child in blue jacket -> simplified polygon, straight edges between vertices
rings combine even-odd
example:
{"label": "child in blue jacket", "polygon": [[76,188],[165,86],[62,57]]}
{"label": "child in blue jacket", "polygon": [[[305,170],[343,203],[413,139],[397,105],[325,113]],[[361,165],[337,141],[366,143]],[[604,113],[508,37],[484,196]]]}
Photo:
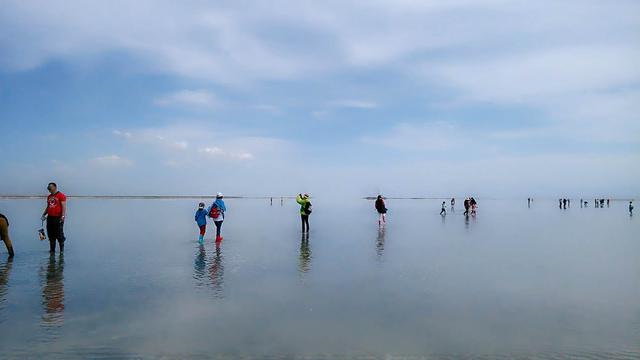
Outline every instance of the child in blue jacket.
{"label": "child in blue jacket", "polygon": [[200,231],[200,235],[199,236],[198,241],[202,244],[204,240],[204,236],[206,231],[207,219],[206,221],[207,212],[205,209],[205,204],[202,202],[200,202],[197,210],[195,214],[195,220]]}

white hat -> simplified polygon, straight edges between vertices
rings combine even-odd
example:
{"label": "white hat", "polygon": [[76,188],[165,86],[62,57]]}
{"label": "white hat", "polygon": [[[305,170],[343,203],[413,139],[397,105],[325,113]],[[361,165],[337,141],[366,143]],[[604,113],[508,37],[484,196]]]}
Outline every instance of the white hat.
{"label": "white hat", "polygon": [[223,195],[220,191],[219,193],[218,191],[217,196],[219,198],[223,197]]}

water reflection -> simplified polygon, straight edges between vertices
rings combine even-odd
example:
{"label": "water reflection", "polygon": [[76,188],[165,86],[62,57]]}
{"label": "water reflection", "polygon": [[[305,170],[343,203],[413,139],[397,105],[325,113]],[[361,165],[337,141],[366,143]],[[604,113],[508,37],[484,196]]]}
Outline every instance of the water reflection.
{"label": "water reflection", "polygon": [[219,298],[223,298],[224,278],[224,270],[223,257],[221,247],[221,242],[215,242],[215,254],[210,262],[209,272],[212,288],[214,292],[214,297]]}
{"label": "water reflection", "polygon": [[200,244],[197,248],[194,263],[194,272],[193,276],[196,282],[196,287],[203,287],[207,284],[206,273],[206,251],[204,245]]}
{"label": "water reflection", "polygon": [[221,242],[215,242],[215,253],[211,258],[207,258],[206,250],[204,245],[199,245],[195,253],[193,277],[196,283],[196,287],[201,288],[211,288],[215,298],[223,298],[224,273],[223,254],[222,256]]}
{"label": "water reflection", "polygon": [[379,227],[376,242],[376,251],[378,259],[382,259],[383,255],[384,255],[385,243],[385,228],[383,227]]}
{"label": "water reflection", "polygon": [[8,283],[9,277],[13,263],[13,257],[9,257],[0,268],[0,323],[4,322],[3,321],[3,316],[5,305],[7,300],[8,288]]}
{"label": "water reflection", "polygon": [[44,313],[42,317],[41,326],[46,330],[55,330],[62,326],[64,318],[64,278],[63,274],[64,266],[64,257],[61,253],[57,260],[54,254],[51,254],[45,269],[41,267],[42,289],[42,304]]}
{"label": "water reflection", "polygon": [[310,247],[309,238],[309,233],[303,233],[301,239],[299,257],[298,267],[298,271],[302,274],[306,273],[310,270],[311,264],[312,252]]}

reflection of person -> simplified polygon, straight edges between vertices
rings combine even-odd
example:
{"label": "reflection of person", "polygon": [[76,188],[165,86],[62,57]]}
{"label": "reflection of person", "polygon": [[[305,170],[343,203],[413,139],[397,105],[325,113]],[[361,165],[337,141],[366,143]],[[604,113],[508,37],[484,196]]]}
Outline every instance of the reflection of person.
{"label": "reflection of person", "polygon": [[201,286],[205,283],[204,278],[205,280],[206,268],[206,254],[204,246],[201,243],[198,248],[194,262],[194,278],[197,282],[197,286]]}
{"label": "reflection of person", "polygon": [[222,293],[224,282],[224,271],[223,258],[221,250],[221,242],[216,242],[215,255],[213,259],[210,263],[210,267],[209,271],[213,289],[217,297],[222,297]]}
{"label": "reflection of person", "polygon": [[59,323],[65,307],[64,304],[64,285],[63,280],[64,258],[61,254],[56,262],[55,255],[51,255],[49,258],[48,264],[45,275],[45,279],[42,290],[42,302],[45,313],[42,320],[46,323]]}
{"label": "reflection of person", "polygon": [[50,243],[50,253],[55,252],[56,239],[58,241],[61,254],[64,250],[64,246],[65,238],[63,228],[66,216],[67,200],[66,196],[61,192],[59,192],[55,183],[49,183],[47,189],[50,193],[47,198],[47,203],[42,216],[42,220],[47,220],[47,231]]}
{"label": "reflection of person", "polygon": [[14,256],[14,251],[11,240],[9,234],[9,223],[7,218],[2,214],[0,214],[0,239],[4,242],[8,252],[10,258]]}
{"label": "reflection of person", "polygon": [[380,259],[384,254],[385,240],[385,229],[383,228],[379,228],[377,237],[376,246],[377,255]]}
{"label": "reflection of person", "polygon": [[0,266],[0,304],[5,304],[6,302],[7,291],[8,287],[8,283],[9,277],[13,263],[13,257],[9,257],[4,264]]}
{"label": "reflection of person", "polygon": [[300,248],[299,259],[298,269],[300,273],[306,273],[309,271],[311,262],[311,251],[308,234],[303,234],[301,240]]}

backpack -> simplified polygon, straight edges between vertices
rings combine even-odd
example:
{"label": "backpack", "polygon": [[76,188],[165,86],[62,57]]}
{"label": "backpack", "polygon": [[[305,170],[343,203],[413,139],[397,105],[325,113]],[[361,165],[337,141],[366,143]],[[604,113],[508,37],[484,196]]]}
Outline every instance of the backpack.
{"label": "backpack", "polygon": [[220,208],[216,205],[214,205],[216,204],[212,205],[210,210],[209,213],[209,217],[214,218],[212,219],[218,218],[221,214]]}
{"label": "backpack", "polygon": [[310,202],[306,202],[304,206],[304,211],[306,215],[310,215],[312,212],[312,204]]}

